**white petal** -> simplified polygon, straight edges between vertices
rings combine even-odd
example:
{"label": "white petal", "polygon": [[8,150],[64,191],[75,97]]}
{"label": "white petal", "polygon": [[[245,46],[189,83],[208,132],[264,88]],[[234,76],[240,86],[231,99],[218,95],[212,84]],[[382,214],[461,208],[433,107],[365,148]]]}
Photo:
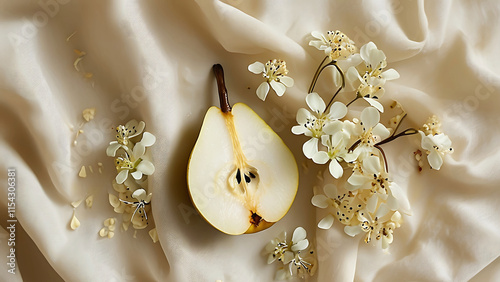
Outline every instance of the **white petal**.
{"label": "white petal", "polygon": [[337,188],[335,184],[329,183],[330,184],[326,184],[323,189],[325,193],[326,196],[332,199],[335,199],[337,196]]}
{"label": "white petal", "polygon": [[330,229],[334,222],[334,216],[331,214],[330,214],[325,217],[318,223],[318,227],[321,229]]}
{"label": "white petal", "polygon": [[[390,183],[389,189],[392,196],[396,201],[396,209],[398,209],[403,212],[407,214],[411,214],[411,209],[410,204],[408,198],[406,194],[401,188],[400,186],[393,182]],[[389,201],[388,199],[388,203],[389,205]]]}
{"label": "white petal", "polygon": [[316,138],[311,138],[311,139],[304,143],[302,148],[305,156],[310,159],[318,152],[318,139]]}
{"label": "white petal", "polygon": [[354,66],[351,66],[347,71],[345,75],[345,77],[347,81],[352,83],[356,82],[356,85],[358,85],[360,80],[360,76],[357,70]]}
{"label": "white petal", "polygon": [[318,151],[320,152],[315,153],[312,158],[313,162],[317,164],[324,164],[330,160],[330,159],[327,152],[323,151]]}
{"label": "white petal", "polygon": [[401,76],[400,75],[395,69],[391,69],[384,71],[381,75],[384,79],[388,80],[392,80],[397,79]]}
{"label": "white petal", "polygon": [[374,135],[379,136],[381,140],[383,140],[390,136],[390,132],[383,124],[379,123],[373,128],[372,132]]}
{"label": "white petal", "polygon": [[323,195],[319,194],[321,195],[316,195],[312,197],[311,202],[313,205],[319,208],[327,208],[329,204],[328,199],[325,195]]}
{"label": "white petal", "polygon": [[273,254],[269,254],[267,262],[269,264],[273,263],[277,258],[277,256]]}
{"label": "white petal", "polygon": [[343,169],[341,165],[340,165],[336,159],[334,159],[330,162],[329,166],[329,170],[332,176],[337,179],[341,177],[343,174]]}
{"label": "white petal", "polygon": [[430,154],[427,157],[429,163],[432,168],[436,170],[439,170],[443,163],[443,160],[441,156],[436,150],[432,150]]}
{"label": "white petal", "polygon": [[293,133],[297,135],[303,134],[310,131],[306,127],[302,125],[295,125],[297,126],[293,126],[291,130],[292,132]]}
{"label": "white petal", "polygon": [[366,62],[368,62],[370,57],[370,54],[372,51],[377,49],[376,45],[372,42],[371,41],[367,43],[360,48],[360,55],[362,59]]}
{"label": "white petal", "polygon": [[434,143],[432,139],[431,140],[431,135],[427,136],[421,131],[419,131],[420,134],[422,139],[421,140],[421,147],[424,149],[428,151],[432,151],[433,149]]}
{"label": "white petal", "polygon": [[135,144],[133,150],[133,157],[136,159],[138,159],[144,156],[146,148],[142,143],[143,142],[139,142]]}
{"label": "white petal", "polygon": [[322,98],[316,93],[315,92],[308,94],[306,97],[306,102],[307,104],[311,109],[312,110],[317,113],[322,113],[325,111],[326,105]]}
{"label": "white petal", "polygon": [[301,124],[302,125],[306,123],[308,119],[312,117],[312,115],[308,110],[304,108],[300,108],[297,112],[296,119],[297,123]]}
{"label": "white petal", "polygon": [[300,241],[291,246],[292,251],[297,252],[295,251],[300,251],[306,249],[309,245],[309,241],[306,239],[304,239]]}
{"label": "white petal", "polygon": [[142,178],[143,174],[141,171],[137,170],[136,171],[131,173],[132,177],[137,180],[140,180]]}
{"label": "white petal", "polygon": [[[337,149],[342,149],[339,147],[345,146],[345,144],[350,137],[349,136],[346,132],[341,131],[337,131],[336,133],[332,135],[331,142],[333,147]],[[342,125],[344,124],[341,121]]]}
{"label": "white petal", "polygon": [[363,171],[366,175],[371,177],[374,174],[380,174],[381,170],[381,166],[379,157],[375,156],[369,156],[363,160]]}
{"label": "white petal", "polygon": [[285,85],[274,80],[273,79],[270,83],[271,86],[278,96],[282,96],[286,90],[286,86]]}
{"label": "white petal", "polygon": [[330,108],[329,117],[330,119],[335,120],[342,118],[347,114],[347,109],[346,105],[341,102],[336,102],[332,104]]}
{"label": "white petal", "polygon": [[269,84],[266,82],[262,82],[259,86],[256,91],[257,96],[262,100],[265,101],[266,98],[269,91]]}
{"label": "white petal", "polygon": [[361,118],[362,126],[367,129],[373,127],[378,123],[380,119],[380,115],[378,110],[372,107],[366,107],[361,113]]}
{"label": "white petal", "polygon": [[344,232],[348,235],[352,237],[356,236],[358,234],[362,231],[361,227],[358,225],[354,226],[345,226],[344,228]]}
{"label": "white petal", "polygon": [[138,143],[142,143],[145,147],[149,147],[153,145],[156,141],[156,137],[152,134],[148,132],[144,132],[141,141]]}
{"label": "white petal", "polygon": [[116,141],[112,141],[107,148],[106,151],[107,156],[114,157],[115,157],[116,153],[116,152],[122,145],[120,144]]}
{"label": "white petal", "polygon": [[136,120],[132,120],[128,122],[127,123],[125,126],[127,129],[132,130],[131,128],[135,127],[136,132],[133,134],[128,136],[128,138],[132,138],[142,133],[145,127],[145,125],[144,121],[137,122]]}
{"label": "white petal", "polygon": [[281,78],[279,79],[281,83],[282,83],[287,87],[292,87],[294,84],[294,82],[293,78],[286,76],[281,76],[283,77],[279,77]]}
{"label": "white petal", "polygon": [[324,43],[321,41],[315,40],[311,40],[309,43],[309,45],[314,47],[318,49],[318,50],[322,50],[322,46],[324,46]]}
{"label": "white petal", "polygon": [[343,129],[344,123],[340,121],[336,120],[326,124],[323,128],[323,132],[329,135],[333,135],[339,132]]}
{"label": "white petal", "polygon": [[397,210],[391,217],[391,221],[398,223],[401,221],[401,217],[402,217],[400,213]]}
{"label": "white petal", "polygon": [[386,215],[390,210],[388,206],[385,204],[381,204],[377,210],[375,214],[375,217],[379,219]]}
{"label": "white petal", "polygon": [[442,149],[446,149],[450,148],[452,143],[451,142],[450,138],[446,135],[442,133],[441,134],[435,135],[431,135],[431,137],[436,145]]}
{"label": "white petal", "polygon": [[375,99],[371,98],[362,98],[365,100],[373,107],[375,108],[382,113],[384,112],[384,109],[382,104]]}
{"label": "white petal", "polygon": [[360,173],[359,172],[355,172],[348,178],[347,182],[351,184],[352,185],[356,186],[360,186],[367,182],[367,177],[366,177]]}
{"label": "white petal", "polygon": [[146,196],[146,190],[141,188],[136,190],[132,193],[132,197],[140,201],[143,200],[145,200]]}
{"label": "white petal", "polygon": [[149,161],[145,160],[143,160],[137,165],[136,170],[142,171],[141,172],[146,175],[150,175],[154,173],[155,169],[154,165]]}
{"label": "white petal", "polygon": [[375,213],[374,212],[377,206],[378,202],[378,196],[377,194],[373,194],[368,200],[366,206],[367,210],[371,213]]}
{"label": "white petal", "polygon": [[321,32],[317,31],[312,31],[311,34],[313,37],[321,40],[323,39],[323,34]]}
{"label": "white petal", "polygon": [[248,68],[249,71],[255,74],[259,74],[265,72],[265,65],[262,63],[257,61],[249,65]]}
{"label": "white petal", "polygon": [[118,184],[121,184],[127,179],[128,175],[128,170],[121,170],[117,175],[115,179]]}
{"label": "white petal", "polygon": [[306,230],[302,227],[297,227],[294,231],[292,237],[292,242],[296,243],[305,239],[307,235],[307,234]]}
{"label": "white petal", "polygon": [[386,57],[383,51],[381,50],[376,49],[371,51],[369,55],[369,59],[368,61],[372,66],[374,68],[378,67],[380,64],[381,63],[386,60]]}

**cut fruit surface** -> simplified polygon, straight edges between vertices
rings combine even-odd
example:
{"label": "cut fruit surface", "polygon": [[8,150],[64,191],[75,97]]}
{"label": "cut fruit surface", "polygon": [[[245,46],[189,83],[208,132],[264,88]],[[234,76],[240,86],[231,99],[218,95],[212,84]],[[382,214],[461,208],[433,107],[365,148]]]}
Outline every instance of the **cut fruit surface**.
{"label": "cut fruit surface", "polygon": [[238,103],[231,109],[227,100],[227,93],[224,86],[222,76],[222,68],[218,71],[216,65],[213,69],[216,73],[221,99],[221,109],[212,106],[206,114],[200,132],[198,139],[193,149],[188,167],[188,185],[190,194],[195,206],[203,217],[216,228],[225,233],[234,235],[255,232],[265,229],[283,217],[289,209],[296,195],[298,183],[298,169],[293,155],[277,134],[251,109],[244,104]]}

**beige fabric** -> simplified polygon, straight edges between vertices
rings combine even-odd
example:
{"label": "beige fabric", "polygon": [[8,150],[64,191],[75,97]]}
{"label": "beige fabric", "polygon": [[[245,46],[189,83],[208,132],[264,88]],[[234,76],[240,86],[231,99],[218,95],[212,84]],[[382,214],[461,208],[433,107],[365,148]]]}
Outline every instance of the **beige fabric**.
{"label": "beige fabric", "polygon": [[[283,229],[291,233],[296,226],[304,226],[318,250],[319,262],[318,274],[310,281],[392,281],[397,280],[436,281],[499,280],[500,228],[498,209],[500,194],[498,108],[500,104],[499,5],[497,1],[312,1],[290,0],[256,1],[235,0],[161,1],[95,1],[41,0],[37,1],[2,1],[0,12],[2,40],[0,44],[0,184],[6,188],[6,169],[12,167],[17,169],[17,218],[28,236],[18,227],[18,275],[6,273],[6,264],[2,263],[0,281],[18,281],[23,276],[26,281],[54,281],[55,273],[67,281],[272,281],[277,265],[267,265],[261,249]],[[319,230],[315,225],[325,214],[310,204],[314,185],[321,185],[317,172],[324,169],[305,159],[300,146],[308,139],[291,133],[297,109],[306,105],[304,99],[311,77],[324,54],[308,45],[310,31],[342,30],[361,46],[371,40],[387,54],[389,65],[399,71],[401,78],[387,83],[385,101],[397,98],[408,110],[407,126],[419,126],[433,112],[441,117],[443,128],[453,141],[455,153],[448,158],[440,171],[416,172],[413,152],[418,146],[417,138],[396,141],[386,147],[393,178],[407,192],[414,213],[395,234],[395,239],[388,253],[344,234],[338,222],[328,231]],[[186,165],[206,110],[218,102],[211,67],[215,62],[224,65],[231,103],[245,102],[276,130],[294,153],[300,168],[300,187],[295,203],[283,220],[264,232],[234,237],[220,233],[194,213],[186,188]],[[133,118],[146,121],[147,130],[157,135],[157,142],[152,149],[156,171],[149,181],[154,194],[152,210],[160,241],[154,245],[146,231],[139,231],[135,240],[132,231],[120,232],[112,239],[100,239],[98,232],[106,218],[116,216],[106,199],[115,173],[111,158],[105,155],[106,144],[113,139],[113,127]],[[296,84],[280,98],[271,92],[264,103],[254,93],[262,78],[247,71],[248,64],[275,58],[285,59]],[[76,211],[82,225],[75,232],[69,229],[73,201],[82,199],[89,194],[94,194],[94,205],[90,210],[81,205]],[[0,249],[4,260],[7,253],[6,192],[0,196]],[[81,124],[81,111],[88,107],[97,107],[96,119],[86,124],[76,146],[72,145],[75,135],[69,128]],[[75,49],[87,52],[79,66],[94,76],[88,80],[74,69]],[[82,165],[93,166],[94,172],[83,180],[76,175]],[[325,99],[331,94],[324,85],[316,88]],[[96,173],[98,161],[104,163],[103,174]],[[362,108],[353,106],[354,114]]]}

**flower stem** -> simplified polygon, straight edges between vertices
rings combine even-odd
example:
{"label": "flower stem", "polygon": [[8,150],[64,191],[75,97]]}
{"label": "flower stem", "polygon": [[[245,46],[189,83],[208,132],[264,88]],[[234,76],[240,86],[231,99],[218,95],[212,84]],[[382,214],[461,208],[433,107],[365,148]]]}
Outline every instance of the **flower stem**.
{"label": "flower stem", "polygon": [[334,65],[338,71],[340,75],[342,80],[342,84],[340,88],[338,89],[329,102],[326,107],[327,110],[333,102],[336,97],[341,90],[345,87],[345,80],[343,72],[341,70],[336,63],[336,61],[334,61],[325,66],[325,67],[330,65]]}
{"label": "flower stem", "polygon": [[311,84],[308,90],[308,93],[311,93],[313,90],[320,74],[323,69],[325,69],[321,67],[328,58],[328,56],[326,56],[321,62],[318,67],[315,73],[311,82]]}
{"label": "flower stem", "polygon": [[418,133],[418,130],[417,130],[413,128],[409,128],[398,134],[394,135],[391,136],[377,143],[376,145],[380,145],[379,146],[392,141],[400,137],[404,136],[413,135]]}
{"label": "flower stem", "polygon": [[350,152],[354,150],[361,142],[361,139],[358,139],[348,150],[348,152]]}
{"label": "flower stem", "polygon": [[407,115],[406,111],[401,119],[400,119],[393,132],[391,135],[392,136],[394,136],[395,133],[401,124],[404,119]]}
{"label": "flower stem", "polygon": [[350,107],[348,106],[350,105],[360,98],[357,94],[356,98],[349,102],[346,106],[346,107]]}
{"label": "flower stem", "polygon": [[388,173],[389,173],[387,160],[384,150],[377,144],[375,144],[374,147],[378,149],[381,153],[384,160],[385,167],[385,171]]}
{"label": "flower stem", "polygon": [[231,107],[229,103],[227,90],[225,86],[224,75],[223,69],[221,65],[220,64],[217,64],[213,65],[213,70],[216,78],[218,89],[220,104],[221,109],[223,113],[227,113],[231,111]]}

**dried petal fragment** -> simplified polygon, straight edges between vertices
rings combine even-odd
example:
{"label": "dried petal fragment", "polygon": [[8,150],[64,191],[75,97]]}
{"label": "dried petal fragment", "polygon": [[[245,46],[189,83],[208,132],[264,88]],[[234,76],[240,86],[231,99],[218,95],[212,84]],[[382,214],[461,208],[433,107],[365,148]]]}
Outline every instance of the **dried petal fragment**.
{"label": "dried petal fragment", "polygon": [[75,208],[76,208],[81,204],[82,200],[77,200],[79,201],[75,201],[70,204]]}
{"label": "dried petal fragment", "polygon": [[154,228],[152,229],[148,232],[150,236],[154,243],[158,242],[158,236],[156,228]]}
{"label": "dried petal fragment", "polygon": [[93,204],[93,195],[90,195],[85,199],[86,205],[89,208],[91,208]]}
{"label": "dried petal fragment", "polygon": [[80,221],[76,218],[76,213],[74,210],[73,215],[71,219],[70,226],[70,227],[72,230],[76,230],[80,225]]}
{"label": "dried petal fragment", "polygon": [[108,234],[108,229],[105,227],[104,227],[99,231],[99,235],[102,237],[106,237]]}
{"label": "dried petal fragment", "polygon": [[93,119],[94,119],[95,114],[96,110],[95,108],[87,108],[83,110],[82,115],[84,119],[88,122]]}
{"label": "dried petal fragment", "polygon": [[109,203],[115,208],[116,208],[121,205],[119,204],[121,203],[117,196],[113,194],[109,194]]}
{"label": "dried petal fragment", "polygon": [[82,166],[80,170],[78,175],[80,176],[78,177],[85,178],[87,175],[85,166]]}

